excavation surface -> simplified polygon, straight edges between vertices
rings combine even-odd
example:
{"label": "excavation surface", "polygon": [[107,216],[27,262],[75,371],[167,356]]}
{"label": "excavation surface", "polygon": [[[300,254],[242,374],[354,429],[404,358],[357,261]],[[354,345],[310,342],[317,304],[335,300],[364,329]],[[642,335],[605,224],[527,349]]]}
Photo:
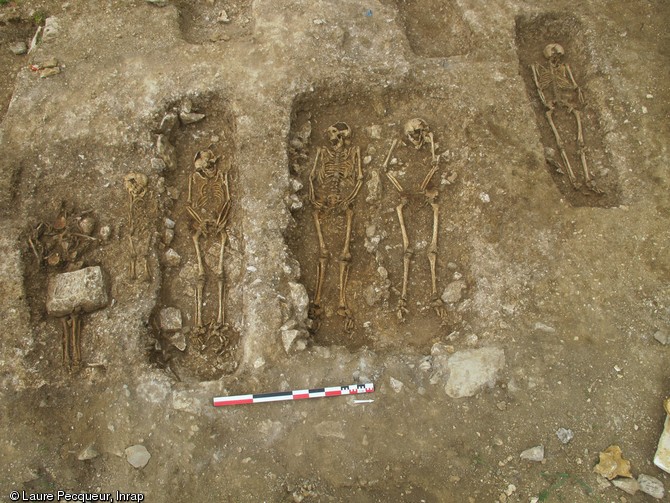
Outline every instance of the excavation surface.
{"label": "excavation surface", "polygon": [[[601,451],[618,444],[636,476],[653,476],[670,491],[670,477],[651,463],[665,418],[662,402],[670,393],[670,259],[668,153],[670,9],[664,2],[573,1],[320,1],[126,0],[62,2],[27,0],[0,4],[0,158],[0,300],[4,336],[0,345],[0,502],[13,492],[139,492],[149,501],[315,501],[408,502],[651,501],[651,495],[628,495],[594,472]],[[374,383],[372,394],[214,408],[213,397]],[[18,54],[20,41],[29,46],[37,29],[40,33],[30,54]],[[56,312],[50,294],[67,306]]]}

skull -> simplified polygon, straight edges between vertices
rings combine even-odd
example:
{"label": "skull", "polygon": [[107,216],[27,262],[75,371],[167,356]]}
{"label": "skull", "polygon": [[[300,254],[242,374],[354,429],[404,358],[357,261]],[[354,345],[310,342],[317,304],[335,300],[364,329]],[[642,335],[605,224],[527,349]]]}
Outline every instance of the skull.
{"label": "skull", "polygon": [[333,148],[338,149],[342,148],[346,143],[348,143],[351,136],[351,129],[345,122],[339,122],[332,125],[327,128],[326,133],[327,137]]}
{"label": "skull", "polygon": [[148,179],[146,175],[139,173],[128,173],[124,178],[124,185],[126,189],[133,198],[140,198],[144,196],[146,192],[148,183]]}
{"label": "skull", "polygon": [[551,43],[546,46],[543,53],[546,59],[552,62],[556,62],[563,56],[565,52],[563,48],[560,44],[556,43]]}
{"label": "skull", "polygon": [[413,144],[416,149],[420,149],[428,138],[429,128],[428,124],[423,119],[417,118],[413,118],[406,122],[404,127],[404,131],[409,141]]}
{"label": "skull", "polygon": [[197,172],[207,178],[213,178],[217,172],[216,163],[218,159],[210,149],[198,151],[195,155],[194,162],[196,172]]}

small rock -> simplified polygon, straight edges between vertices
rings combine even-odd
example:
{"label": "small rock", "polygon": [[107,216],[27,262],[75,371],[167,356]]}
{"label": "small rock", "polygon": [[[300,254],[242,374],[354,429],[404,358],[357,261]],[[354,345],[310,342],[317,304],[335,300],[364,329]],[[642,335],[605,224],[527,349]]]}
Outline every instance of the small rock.
{"label": "small rock", "polygon": [[367,166],[372,160],[372,156],[368,155],[363,158],[363,165]]}
{"label": "small rock", "polygon": [[453,398],[472,397],[484,387],[493,387],[499,373],[505,365],[505,355],[502,349],[490,347],[485,348],[459,351],[451,356],[446,365],[449,375],[445,387],[446,394]]}
{"label": "small rock", "polygon": [[382,135],[382,126],[380,125],[373,125],[371,126],[365,128],[365,129],[369,136],[373,139],[381,139]]}
{"label": "small rock", "polygon": [[400,393],[404,387],[404,383],[392,377],[390,379],[390,383],[391,387],[396,393]]}
{"label": "small rock", "polygon": [[171,220],[171,219],[166,217],[164,221],[165,227],[168,229],[174,229],[176,224],[175,221]]}
{"label": "small rock", "polygon": [[378,171],[374,170],[370,172],[370,179],[366,182],[366,186],[368,194],[366,197],[366,202],[372,202],[376,201],[380,199],[380,177]]}
{"label": "small rock", "polygon": [[665,492],[663,483],[658,479],[652,476],[642,474],[638,476],[637,482],[639,483],[639,487],[641,491],[657,499],[662,499],[664,496],[664,492]]}
{"label": "small rock", "polygon": [[169,170],[173,170],[176,165],[176,157],[175,148],[170,142],[166,135],[160,134],[162,135],[158,135],[156,147],[156,153],[158,157],[164,161],[165,165]]}
{"label": "small rock", "polygon": [[174,131],[178,124],[178,115],[174,112],[170,112],[165,115],[161,121],[159,128],[160,133],[165,135],[169,137]]}
{"label": "small rock", "polygon": [[289,282],[290,296],[294,309],[295,317],[299,322],[306,319],[309,305],[309,298],[305,286],[300,283]]}
{"label": "small rock", "polygon": [[174,346],[180,351],[185,351],[186,347],[186,339],[184,333],[180,331],[172,335],[169,339],[170,343]]}
{"label": "small rock", "polygon": [[100,238],[104,241],[107,241],[111,236],[112,231],[110,226],[108,225],[104,225],[106,226],[102,226],[99,230],[99,234]]}
{"label": "small rock", "polygon": [[93,447],[93,442],[84,449],[78,454],[77,459],[80,461],[84,461],[93,459],[99,456],[99,452]]}
{"label": "small rock", "polygon": [[225,10],[221,10],[218,15],[217,20],[217,22],[225,24],[230,23],[230,19],[226,11]]}
{"label": "small rock", "polygon": [[568,443],[573,439],[574,435],[573,431],[569,429],[561,428],[559,428],[556,432],[556,434],[558,438],[563,444],[567,444]]}
{"label": "small rock", "polygon": [[172,229],[165,229],[164,236],[164,244],[169,247],[174,238],[174,230]]}
{"label": "small rock", "polygon": [[423,360],[419,365],[419,369],[423,371],[429,371],[432,367],[432,365],[430,361],[428,360]]}
{"label": "small rock", "polygon": [[463,280],[458,280],[452,282],[447,285],[443,292],[441,297],[442,301],[448,304],[456,303],[460,301],[462,297],[462,290],[466,289],[466,284]]}
{"label": "small rock", "polygon": [[286,330],[282,331],[282,343],[286,353],[289,353],[291,347],[296,339],[300,335],[301,331],[296,329]]}
{"label": "small rock", "polygon": [[536,462],[540,462],[544,460],[544,446],[540,445],[541,446],[536,446],[528,449],[524,451],[520,454],[520,458],[526,460]]}
{"label": "small rock", "polygon": [[147,2],[148,3],[157,7],[164,7],[168,5],[168,1],[166,0],[146,0]]}
{"label": "small rock", "polygon": [[623,458],[623,454],[621,448],[616,445],[611,445],[604,451],[599,453],[599,463],[594,467],[593,471],[606,478],[612,480],[619,476],[624,477],[632,478],[630,461]]}
{"label": "small rock", "polygon": [[60,30],[60,24],[58,18],[52,16],[47,18],[46,18],[43,31],[42,37],[42,41],[46,42],[55,38],[58,34]]}
{"label": "small rock", "polygon": [[640,485],[637,480],[633,479],[623,478],[617,478],[612,481],[613,485],[630,495],[634,495],[640,489]]}
{"label": "small rock", "polygon": [[160,328],[167,332],[175,332],[181,330],[182,326],[182,317],[181,312],[178,308],[172,307],[169,307],[161,309],[160,314]]}
{"label": "small rock", "polygon": [[205,118],[205,114],[190,112],[192,113],[179,113],[179,117],[183,125],[188,125],[193,124],[202,120]]}
{"label": "small rock", "polygon": [[28,47],[26,43],[22,41],[18,42],[17,42],[10,44],[9,48],[12,53],[16,55],[23,55],[27,53],[28,49]]}
{"label": "small rock", "polygon": [[146,466],[151,456],[147,449],[142,445],[137,444],[129,447],[125,449],[126,458],[129,464],[130,464],[135,468],[140,469]]}
{"label": "small rock", "polygon": [[79,221],[78,225],[82,233],[88,236],[92,236],[96,224],[96,220],[92,217],[84,217]]}
{"label": "small rock", "polygon": [[539,331],[546,333],[555,333],[556,329],[552,327],[541,322],[538,322],[534,324],[534,330]]}
{"label": "small rock", "polygon": [[654,338],[660,343],[664,345],[670,345],[670,331],[667,331],[659,330],[654,334]]}
{"label": "small rock", "polygon": [[162,159],[158,158],[152,158],[151,161],[151,165],[152,169],[157,170],[155,171],[161,172],[166,168],[166,164],[165,163]]}
{"label": "small rock", "polygon": [[480,200],[485,203],[489,203],[490,201],[490,197],[487,193],[483,192],[482,191],[479,195]]}
{"label": "small rock", "polygon": [[85,312],[91,312],[106,306],[108,302],[107,288],[102,270],[98,265],[71,272],[57,274],[49,278],[47,289],[47,300],[46,305],[47,311],[51,316],[60,317],[68,315],[78,308]]}
{"label": "small rock", "polygon": [[665,472],[670,473],[670,399],[666,399],[665,404],[666,411],[668,414],[665,419],[664,428],[659,440],[657,450],[654,457],[654,464]]}
{"label": "small rock", "polygon": [[181,256],[173,249],[171,248],[166,251],[165,256],[165,261],[167,266],[172,267],[178,267],[181,262]]}
{"label": "small rock", "polygon": [[56,75],[60,73],[61,73],[61,71],[59,67],[54,67],[50,68],[44,68],[40,73],[40,78],[48,78]]}

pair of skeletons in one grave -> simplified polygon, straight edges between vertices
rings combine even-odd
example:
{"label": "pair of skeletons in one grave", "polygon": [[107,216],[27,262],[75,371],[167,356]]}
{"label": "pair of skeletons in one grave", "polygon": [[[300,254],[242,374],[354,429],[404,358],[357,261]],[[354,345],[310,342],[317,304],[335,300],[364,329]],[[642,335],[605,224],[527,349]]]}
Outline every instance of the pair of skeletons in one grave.
{"label": "pair of skeletons in one grave", "polygon": [[[312,303],[312,316],[318,320],[321,310],[322,294],[329,254],[322,231],[322,216],[328,212],[344,213],[346,224],[343,248],[339,260],[339,301],[337,313],[345,318],[345,330],[350,331],[353,327],[353,319],[345,297],[351,259],[350,249],[353,215],[353,205],[363,183],[363,176],[359,148],[350,146],[352,130],[345,122],[339,122],[326,129],[328,145],[318,148],[309,179],[309,198],[314,208],[313,216],[319,242],[319,255],[314,299]],[[387,176],[400,196],[400,202],[396,208],[402,236],[403,250],[403,284],[398,306],[398,318],[404,322],[407,309],[409,274],[412,253],[404,216],[404,207],[418,195],[425,196],[432,209],[433,216],[432,239],[427,249],[431,275],[431,305],[442,319],[445,313],[437,288],[436,268],[439,208],[436,200],[439,191],[430,184],[438,168],[440,155],[436,155],[433,134],[424,120],[416,118],[408,121],[404,127],[405,141],[393,140],[383,166]],[[430,146],[430,166],[418,187],[404,187],[395,175],[388,168],[391,156],[399,143],[419,151],[426,145]]]}
{"label": "pair of skeletons in one grave", "polygon": [[[224,322],[224,273],[223,260],[227,236],[226,229],[231,202],[228,175],[228,170],[222,170],[217,166],[219,158],[209,149],[196,152],[194,163],[194,170],[189,178],[186,210],[191,219],[193,230],[192,239],[196,252],[198,268],[198,278],[195,293],[195,321],[198,328],[203,327],[202,316],[203,297],[206,275],[200,240],[214,237],[220,241],[220,247],[216,274],[218,282],[218,306],[217,325],[222,326]],[[137,204],[146,195],[148,179],[144,174],[132,173],[125,177],[125,185],[130,197],[129,216],[130,231],[129,235],[131,256],[130,269],[131,280],[136,278],[136,263],[138,258],[134,241],[138,239],[135,230],[137,226],[134,210]],[[146,270],[146,257],[144,257],[145,266]]]}

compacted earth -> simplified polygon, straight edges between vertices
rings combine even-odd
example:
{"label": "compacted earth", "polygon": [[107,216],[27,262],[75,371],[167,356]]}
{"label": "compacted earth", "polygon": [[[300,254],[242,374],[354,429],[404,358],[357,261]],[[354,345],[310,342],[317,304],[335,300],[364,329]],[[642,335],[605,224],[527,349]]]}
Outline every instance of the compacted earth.
{"label": "compacted earth", "polygon": [[[668,500],[670,476],[652,463],[666,417],[662,401],[670,395],[670,187],[668,141],[670,137],[670,6],[666,1],[302,0],[15,0],[0,3],[0,501],[101,497],[110,500],[182,501],[625,502]],[[214,407],[214,397],[364,385],[374,393]]]}

